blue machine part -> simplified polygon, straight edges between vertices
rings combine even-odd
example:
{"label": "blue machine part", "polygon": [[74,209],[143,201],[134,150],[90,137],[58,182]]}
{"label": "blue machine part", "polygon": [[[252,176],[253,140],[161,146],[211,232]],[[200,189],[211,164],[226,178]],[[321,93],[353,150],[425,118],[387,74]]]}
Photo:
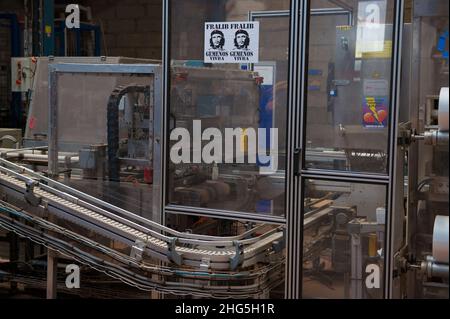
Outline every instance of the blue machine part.
{"label": "blue machine part", "polygon": [[443,58],[448,59],[449,57],[449,52],[447,48],[447,45],[449,37],[449,33],[450,32],[446,31],[440,36],[438,43],[437,48],[438,51],[442,53]]}
{"label": "blue machine part", "polygon": [[43,0],[43,38],[42,40],[43,44],[44,56],[51,56],[55,55],[55,27],[54,23],[55,17],[55,7],[54,0]]}

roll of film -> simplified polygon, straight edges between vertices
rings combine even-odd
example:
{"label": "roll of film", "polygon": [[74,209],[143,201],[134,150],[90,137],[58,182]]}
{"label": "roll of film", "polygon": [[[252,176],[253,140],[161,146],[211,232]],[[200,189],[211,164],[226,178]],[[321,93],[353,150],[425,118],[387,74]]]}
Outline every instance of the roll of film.
{"label": "roll of film", "polygon": [[439,126],[439,131],[444,132],[448,132],[449,130],[449,89],[448,87],[446,88],[442,88],[440,93],[439,104],[438,118]]}

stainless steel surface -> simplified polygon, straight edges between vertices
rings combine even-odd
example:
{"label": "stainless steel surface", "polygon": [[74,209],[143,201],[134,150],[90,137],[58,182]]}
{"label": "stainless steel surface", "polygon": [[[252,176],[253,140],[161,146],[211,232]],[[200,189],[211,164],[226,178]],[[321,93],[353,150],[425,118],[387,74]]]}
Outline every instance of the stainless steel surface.
{"label": "stainless steel surface", "polygon": [[430,278],[435,277],[448,279],[449,277],[449,268],[448,264],[446,265],[434,263],[431,266],[430,274]]}

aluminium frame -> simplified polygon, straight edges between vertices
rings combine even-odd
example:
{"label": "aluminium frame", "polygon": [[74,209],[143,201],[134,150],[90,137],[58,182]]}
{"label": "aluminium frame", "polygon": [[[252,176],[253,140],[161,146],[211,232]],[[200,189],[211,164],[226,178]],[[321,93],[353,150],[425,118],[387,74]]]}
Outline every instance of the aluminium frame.
{"label": "aluminium frame", "polygon": [[[48,151],[49,155],[48,170],[50,176],[54,176],[58,174],[58,134],[57,130],[58,112],[58,95],[57,91],[58,77],[62,74],[101,74],[142,75],[153,76],[154,86],[154,106],[153,110],[155,119],[154,124],[153,141],[149,140],[149,143],[153,143],[153,168],[155,172],[159,172],[161,168],[160,154],[161,150],[160,143],[162,131],[161,128],[161,121],[155,120],[161,117],[161,68],[159,65],[143,64],[83,64],[57,63],[55,64],[49,64],[49,110],[48,133]],[[154,175],[152,213],[153,217],[152,220],[161,223],[160,219],[161,213],[160,209],[161,205],[160,199],[161,181],[159,174]]]}
{"label": "aluminium frame", "polygon": [[[304,204],[304,194],[302,185],[306,179],[314,179],[385,185],[387,190],[387,207],[386,250],[384,281],[384,298],[393,298],[394,238],[393,216],[395,212],[398,179],[397,158],[398,145],[397,147],[401,68],[401,50],[404,7],[404,0],[394,0],[394,21],[392,63],[391,86],[390,98],[391,104],[390,112],[388,173],[384,174],[360,174],[353,172],[338,172],[306,169],[305,162],[306,116],[306,95],[309,36],[309,23],[312,12],[310,8],[311,1],[292,0],[289,13],[290,21],[289,50],[290,54],[289,65],[288,117],[287,148],[286,182],[286,218],[282,219],[265,216],[263,218],[254,214],[243,214],[239,212],[232,212],[171,205],[166,205],[166,193],[163,188],[161,201],[162,221],[167,213],[205,216],[219,218],[269,222],[285,224],[286,230],[286,261],[285,298],[290,299],[302,298],[302,290],[303,216],[302,212]],[[163,103],[162,130],[166,133],[168,120],[170,67],[170,0],[163,0],[163,77],[162,97]],[[162,135],[161,171],[162,185],[165,185],[167,178],[166,166],[167,154],[167,134]],[[265,16],[274,16],[278,12],[268,12]],[[299,14],[306,11],[309,14]]]}
{"label": "aluminium frame", "polygon": [[[392,0],[394,2],[392,66],[390,100],[391,101],[389,126],[388,167],[386,174],[372,174],[352,172],[344,172],[316,169],[308,169],[306,165],[306,137],[307,115],[307,97],[308,69],[307,65],[309,45],[309,17],[302,23],[301,36],[302,41],[300,55],[301,67],[298,75],[301,79],[298,84],[297,91],[301,94],[298,101],[299,107],[300,124],[293,122],[294,127],[301,127],[300,131],[295,134],[296,139],[295,149],[300,155],[298,164],[299,170],[296,174],[294,196],[296,196],[295,203],[300,206],[300,211],[304,211],[304,182],[308,179],[329,180],[339,182],[348,182],[381,185],[385,185],[387,192],[387,216],[385,245],[384,298],[393,298],[394,250],[394,233],[395,229],[394,218],[395,210],[397,202],[398,183],[404,180],[399,181],[397,174],[402,173],[398,168],[398,123],[400,103],[401,57],[404,11],[404,0]],[[287,272],[297,272],[299,278],[294,287],[294,299],[302,296],[302,262],[291,267]],[[300,247],[294,250],[294,254],[303,253],[303,234],[296,234],[300,240]],[[295,219],[297,228],[303,233],[303,214],[301,214],[300,226]],[[312,1],[302,1],[304,6],[308,6]],[[311,11],[306,8],[300,12],[309,12],[311,17]],[[301,261],[302,256],[294,258]],[[298,246],[298,241],[292,243]],[[291,243],[288,236],[288,245]],[[292,157],[292,161],[297,160]],[[302,190],[297,193],[297,189]]]}

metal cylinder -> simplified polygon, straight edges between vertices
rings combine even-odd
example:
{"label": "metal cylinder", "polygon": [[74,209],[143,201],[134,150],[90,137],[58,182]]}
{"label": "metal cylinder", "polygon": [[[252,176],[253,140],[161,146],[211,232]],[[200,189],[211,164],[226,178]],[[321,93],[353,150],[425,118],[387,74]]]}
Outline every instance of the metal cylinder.
{"label": "metal cylinder", "polygon": [[[424,274],[428,277],[426,278],[441,278],[448,279],[449,275],[449,266],[444,264],[439,264],[432,260],[428,260],[422,262],[420,267],[423,274]],[[430,255],[428,259],[433,259]]]}
{"label": "metal cylinder", "polygon": [[446,278],[448,279],[449,275],[449,265],[440,264],[434,263],[432,263],[430,268],[431,272],[431,277]]}
{"label": "metal cylinder", "polygon": [[430,132],[425,132],[424,137],[424,141],[426,145],[439,146],[447,146],[449,143],[449,133],[447,132],[433,131],[428,131]]}

